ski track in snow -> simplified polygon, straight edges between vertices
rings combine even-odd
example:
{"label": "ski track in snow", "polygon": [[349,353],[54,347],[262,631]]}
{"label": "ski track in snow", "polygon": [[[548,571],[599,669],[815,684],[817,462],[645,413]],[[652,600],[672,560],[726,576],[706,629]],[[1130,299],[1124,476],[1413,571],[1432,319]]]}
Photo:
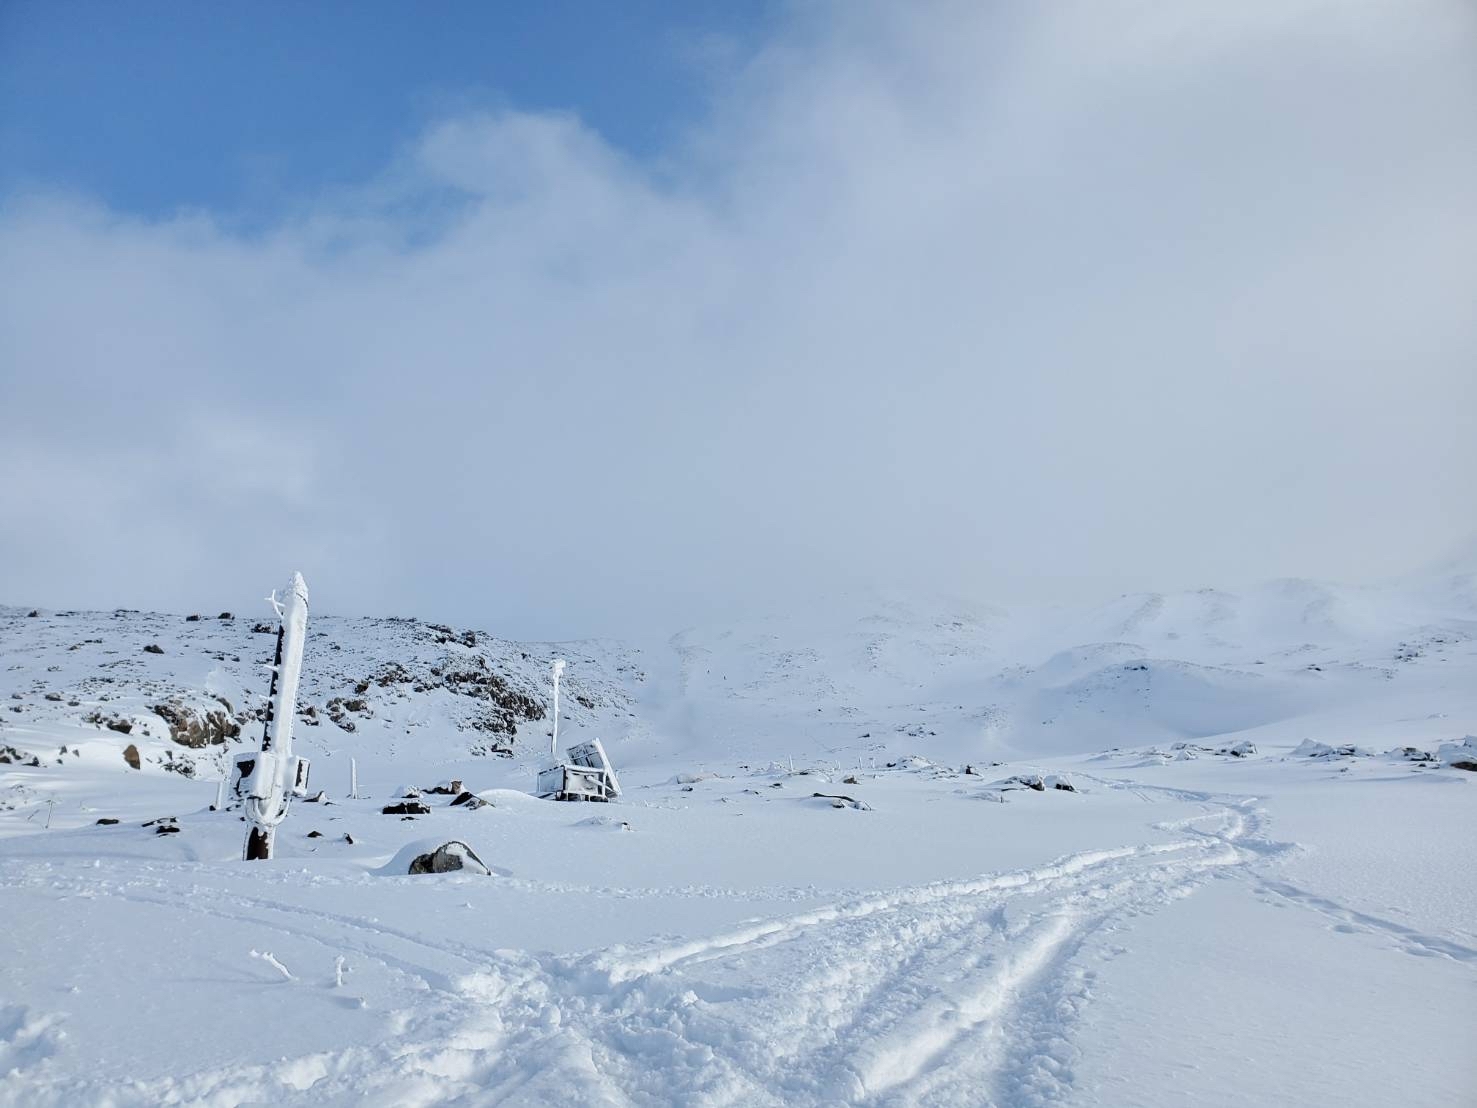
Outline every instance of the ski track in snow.
{"label": "ski track in snow", "polygon": [[[1072,1090],[1074,1015],[1090,996],[1093,975],[1083,947],[1182,896],[1216,874],[1232,873],[1289,848],[1266,839],[1256,801],[1100,779],[1102,786],[1166,794],[1201,804],[1200,815],[1156,826],[1177,836],[1169,841],[1082,852],[1030,869],[859,895],[787,916],[750,922],[707,938],[561,957],[482,949],[329,912],[214,888],[185,890],[148,877],[100,886],[48,872],[46,887],[75,895],[104,895],[259,924],[418,977],[428,986],[392,1041],[255,1066],[233,1066],[123,1087],[54,1076],[24,1060],[43,1057],[56,1028],[22,1010],[4,1009],[2,1050],[10,1071],[0,1102],[35,1104],[232,1104],[244,1099],[322,1104],[536,1103],[655,1104],[1046,1104]],[[1266,877],[1257,890],[1390,935],[1423,952],[1470,960],[1477,952],[1355,913]],[[44,879],[34,875],[8,883],[36,886]]]}

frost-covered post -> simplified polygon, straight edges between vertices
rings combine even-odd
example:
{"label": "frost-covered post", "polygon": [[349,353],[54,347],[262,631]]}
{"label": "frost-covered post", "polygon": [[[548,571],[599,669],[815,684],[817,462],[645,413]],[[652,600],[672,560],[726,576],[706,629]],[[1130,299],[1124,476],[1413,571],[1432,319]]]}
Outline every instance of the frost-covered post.
{"label": "frost-covered post", "polygon": [[553,721],[551,735],[551,759],[557,760],[557,737],[559,714],[559,689],[560,679],[567,663],[563,658],[556,658],[553,663],[552,671],[553,683]]}
{"label": "frost-covered post", "polygon": [[354,757],[350,757],[350,790],[349,797],[352,799],[358,799],[357,774],[357,761]]}
{"label": "frost-covered post", "polygon": [[285,818],[292,796],[306,793],[308,762],[292,755],[293,730],[298,689],[306,637],[309,592],[301,574],[295,573],[281,602],[274,593],[270,599],[280,619],[270,693],[260,752],[236,755],[233,777],[234,790],[242,799],[245,813],[251,824],[244,850],[245,861],[271,858],[276,827]]}

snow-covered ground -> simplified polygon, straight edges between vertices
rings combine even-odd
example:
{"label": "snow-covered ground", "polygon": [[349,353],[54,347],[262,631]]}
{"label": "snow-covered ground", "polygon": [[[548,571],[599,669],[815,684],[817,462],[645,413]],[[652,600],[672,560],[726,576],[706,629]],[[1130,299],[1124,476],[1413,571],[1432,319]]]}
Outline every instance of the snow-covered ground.
{"label": "snow-covered ground", "polygon": [[[243,864],[240,813],[212,810],[222,766],[258,741],[271,636],[251,629],[270,614],[0,613],[0,901],[0,1105],[282,1104],[1468,1104],[1477,1102],[1477,880],[1470,860],[1477,835],[1477,739],[1477,577],[1460,565],[1373,589],[1284,581],[1250,589],[1127,597],[1088,611],[1011,612],[897,597],[855,600],[646,643],[521,644],[411,620],[312,618],[296,736],[325,798],[295,803],[272,862]],[[560,744],[601,736],[623,778],[615,805],[554,804],[527,795],[547,751],[548,666],[567,656]],[[468,842],[495,873],[410,876],[392,871],[410,843]],[[477,809],[428,792],[429,816],[382,815],[405,790],[455,779],[490,803]],[[360,799],[348,797],[349,758],[357,760]]]}

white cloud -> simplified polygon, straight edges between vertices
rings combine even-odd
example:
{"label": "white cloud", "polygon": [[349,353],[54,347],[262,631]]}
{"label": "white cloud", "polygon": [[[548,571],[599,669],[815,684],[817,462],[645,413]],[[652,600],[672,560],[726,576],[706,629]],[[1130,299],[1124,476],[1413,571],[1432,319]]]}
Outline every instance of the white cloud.
{"label": "white cloud", "polygon": [[569,115],[509,112],[444,119],[374,181],[250,237],[196,214],[152,224],[59,198],[14,200],[0,216],[0,402],[7,412],[0,571],[13,602],[193,605],[301,564],[323,603],[339,611],[413,611],[557,634],[679,620],[817,588],[868,582],[947,588],[1003,600],[1295,573],[1364,577],[1423,561],[1468,532],[1477,466],[1477,328],[1469,305],[1477,282],[1477,38],[1469,8],[1455,2],[1162,4],[824,6],[799,8],[780,37],[748,65],[716,77],[713,115],[679,148],[653,163],[633,162]]}

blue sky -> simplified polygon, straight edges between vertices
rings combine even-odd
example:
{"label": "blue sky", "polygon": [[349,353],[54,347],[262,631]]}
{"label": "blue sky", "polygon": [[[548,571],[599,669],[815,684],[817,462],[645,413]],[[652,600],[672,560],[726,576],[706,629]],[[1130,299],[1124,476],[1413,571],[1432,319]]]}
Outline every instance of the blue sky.
{"label": "blue sky", "polygon": [[320,188],[354,184],[376,173],[433,119],[482,106],[566,110],[576,113],[614,145],[638,155],[653,155],[675,140],[707,111],[707,70],[761,41],[775,8],[766,0],[666,0],[396,3],[339,1],[218,3],[96,0],[3,0],[0,4],[0,189],[69,188],[101,200],[118,210],[156,217],[182,207],[201,207],[248,221],[266,219]]}

